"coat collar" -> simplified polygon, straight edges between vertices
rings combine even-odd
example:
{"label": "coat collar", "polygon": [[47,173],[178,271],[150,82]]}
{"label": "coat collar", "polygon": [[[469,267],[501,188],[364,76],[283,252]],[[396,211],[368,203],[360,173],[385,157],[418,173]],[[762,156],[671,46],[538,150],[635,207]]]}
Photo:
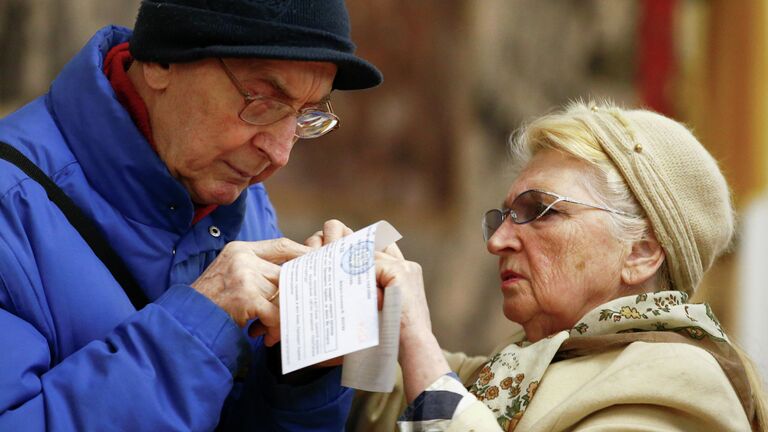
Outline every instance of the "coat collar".
{"label": "coat collar", "polygon": [[[130,39],[131,31],[125,28],[109,26],[100,30],[66,66],[52,84],[49,96],[51,111],[69,146],[79,162],[92,187],[125,216],[138,222],[178,232],[187,231],[193,218],[194,206],[185,188],[174,178],[133,121],[127,110],[120,104],[108,79],[102,69],[105,56],[112,47]],[[219,211],[236,213],[224,218],[232,221],[243,218],[245,192],[231,206],[222,206]]]}

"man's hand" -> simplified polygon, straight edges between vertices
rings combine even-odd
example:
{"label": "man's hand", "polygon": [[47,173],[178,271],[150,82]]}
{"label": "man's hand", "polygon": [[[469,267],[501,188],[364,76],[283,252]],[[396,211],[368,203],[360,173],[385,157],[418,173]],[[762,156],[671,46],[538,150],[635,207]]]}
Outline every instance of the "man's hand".
{"label": "man's hand", "polygon": [[244,242],[236,241],[227,244],[218,256],[204,272],[191,286],[225,310],[239,326],[244,327],[249,320],[258,318],[258,322],[254,323],[249,330],[251,336],[265,335],[264,342],[267,346],[272,346],[280,340],[279,307],[268,299],[274,299],[278,289],[280,264],[309,252],[311,248],[285,238],[255,242]]}
{"label": "man's hand", "polygon": [[323,229],[316,232],[311,236],[305,240],[304,244],[314,249],[319,248],[345,236],[352,234],[354,232],[341,222],[337,220],[334,219],[324,222]]}
{"label": "man's hand", "polygon": [[[316,232],[311,236],[305,240],[305,245],[315,249],[319,248],[345,236],[352,234],[354,232],[341,222],[337,220],[334,219],[324,222],[323,229]],[[343,356],[342,356],[324,361],[312,366],[312,368],[337,366],[343,364]]]}

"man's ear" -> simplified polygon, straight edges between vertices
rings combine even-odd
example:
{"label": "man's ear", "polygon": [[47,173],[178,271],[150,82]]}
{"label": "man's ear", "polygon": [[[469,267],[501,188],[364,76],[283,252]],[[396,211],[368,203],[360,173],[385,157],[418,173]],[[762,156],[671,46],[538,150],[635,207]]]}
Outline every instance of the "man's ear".
{"label": "man's ear", "polygon": [[624,285],[631,286],[639,286],[652,279],[664,261],[665,257],[664,251],[658,241],[652,235],[648,238],[640,240],[633,243],[630,253],[626,258],[621,273],[621,278]]}
{"label": "man's ear", "polygon": [[142,73],[144,80],[149,88],[160,91],[166,89],[170,81],[171,69],[170,65],[166,63],[161,63],[148,62],[144,63],[141,63]]}

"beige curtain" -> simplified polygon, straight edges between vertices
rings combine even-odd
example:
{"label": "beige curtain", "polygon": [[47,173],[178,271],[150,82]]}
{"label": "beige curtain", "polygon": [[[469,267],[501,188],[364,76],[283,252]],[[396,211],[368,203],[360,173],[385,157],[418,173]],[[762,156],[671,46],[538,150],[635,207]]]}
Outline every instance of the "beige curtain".
{"label": "beige curtain", "polygon": [[[719,162],[731,186],[737,210],[739,214],[768,186],[768,39],[768,6],[764,0],[715,0],[711,1],[687,0],[681,4],[678,32],[680,67],[677,84],[679,116],[691,126],[697,135]],[[743,251],[738,237],[732,253],[722,258],[708,274],[697,296],[697,300],[710,302],[727,329],[739,339],[746,326],[742,317],[748,296],[742,287]],[[768,262],[768,257],[757,257],[764,263]],[[767,322],[758,324],[763,328],[768,328]],[[754,318],[768,317],[764,312]],[[768,281],[764,281],[763,287],[768,289]]]}

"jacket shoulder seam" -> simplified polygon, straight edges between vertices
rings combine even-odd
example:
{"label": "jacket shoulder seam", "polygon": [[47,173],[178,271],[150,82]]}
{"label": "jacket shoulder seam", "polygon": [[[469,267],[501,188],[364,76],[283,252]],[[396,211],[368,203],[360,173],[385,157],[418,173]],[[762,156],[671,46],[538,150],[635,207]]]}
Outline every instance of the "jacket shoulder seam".
{"label": "jacket shoulder seam", "polygon": [[[4,190],[0,196],[0,201],[4,201],[9,193],[10,193],[15,189],[19,187],[23,183],[27,181],[32,181],[42,187],[38,182],[33,179],[22,170],[14,164],[8,161],[5,161],[6,164],[12,166],[16,167],[17,170],[22,173],[23,177],[16,182],[10,185]],[[55,172],[51,174],[44,173],[55,182],[60,176],[62,172],[68,169],[73,165],[77,165],[79,163],[76,161],[71,161],[59,169]]]}

